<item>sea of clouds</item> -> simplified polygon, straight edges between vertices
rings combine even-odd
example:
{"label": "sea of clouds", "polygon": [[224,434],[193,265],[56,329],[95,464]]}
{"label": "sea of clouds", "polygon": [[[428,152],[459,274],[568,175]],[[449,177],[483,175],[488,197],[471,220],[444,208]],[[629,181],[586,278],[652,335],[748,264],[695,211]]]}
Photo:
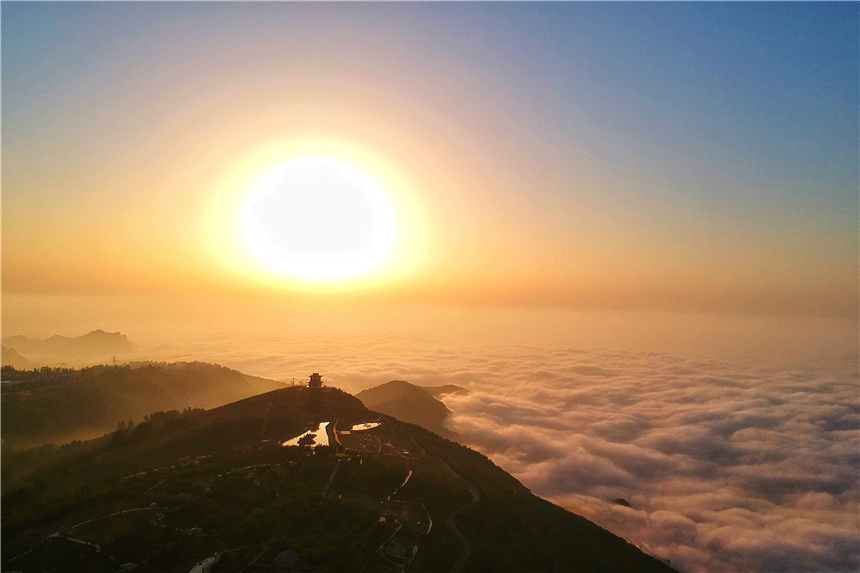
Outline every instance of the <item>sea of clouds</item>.
{"label": "sea of clouds", "polygon": [[[289,381],[320,370],[331,383],[352,392],[397,378],[424,385],[455,383],[471,390],[468,395],[447,395],[443,399],[453,414],[449,425],[466,443],[482,452],[536,493],[593,521],[671,563],[682,572],[774,573],[783,572],[817,573],[860,570],[860,391],[857,354],[819,360],[783,360],[777,363],[731,362],[681,357],[661,352],[516,345],[487,346],[389,334],[364,338],[354,336],[267,338],[240,344],[216,337],[196,344],[191,352],[171,358],[216,361],[242,371]],[[624,498],[632,508],[611,502]]]}
{"label": "sea of clouds", "polygon": [[[858,503],[860,496],[860,405],[855,358],[798,368],[742,368],[721,362],[684,360],[661,354],[560,349],[547,354],[523,355],[488,363],[481,374],[494,379],[492,384],[482,384],[465,396],[450,395],[444,400],[454,414],[450,427],[536,492],[669,560],[684,572],[814,572],[859,570]],[[632,508],[610,502],[620,497],[628,501]],[[504,376],[491,376],[501,368]]]}

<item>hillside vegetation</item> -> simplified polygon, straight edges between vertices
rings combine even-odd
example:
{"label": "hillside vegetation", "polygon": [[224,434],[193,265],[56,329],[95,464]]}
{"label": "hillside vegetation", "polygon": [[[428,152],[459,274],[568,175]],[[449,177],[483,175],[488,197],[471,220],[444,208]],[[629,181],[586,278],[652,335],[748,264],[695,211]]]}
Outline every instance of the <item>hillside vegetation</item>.
{"label": "hillside vegetation", "polygon": [[119,422],[141,421],[145,415],[160,410],[184,409],[189,407],[209,408],[282,387],[282,383],[246,375],[234,370],[207,363],[143,363],[121,366],[97,366],[80,369],[43,368],[36,371],[20,371],[10,367],[2,367],[2,408],[0,420],[4,448],[34,446],[52,442],[58,443],[93,437],[115,429]]}
{"label": "hillside vegetation", "polygon": [[[3,454],[2,567],[23,572],[60,571],[117,572],[119,564],[134,563],[138,572],[187,573],[201,559],[218,556],[211,573],[276,571],[355,572],[407,571],[418,573],[469,571],[501,573],[578,572],[670,573],[670,567],[594,524],[532,495],[525,487],[483,455],[416,426],[366,409],[358,399],[332,387],[318,390],[298,387],[277,390],[206,411],[164,412],[93,441]],[[286,441],[312,431],[317,445],[283,446]]]}

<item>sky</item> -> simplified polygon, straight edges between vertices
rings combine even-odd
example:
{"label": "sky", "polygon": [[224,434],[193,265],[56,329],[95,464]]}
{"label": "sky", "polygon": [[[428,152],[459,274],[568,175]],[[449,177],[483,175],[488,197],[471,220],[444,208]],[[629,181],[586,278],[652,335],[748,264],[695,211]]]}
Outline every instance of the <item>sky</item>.
{"label": "sky", "polygon": [[[858,519],[860,224],[860,3],[665,3],[131,3],[4,2],[0,7],[2,153],[2,336],[77,336],[98,328],[125,333],[139,347],[130,359],[201,360],[284,381],[321,371],[329,383],[353,392],[396,378],[429,385],[460,384],[471,394],[446,398],[452,430],[535,492],[590,519],[690,572],[857,571]],[[378,268],[356,279],[324,284],[284,278],[260,265],[239,232],[244,197],[268,169],[301,157],[330,157],[359,168],[386,190],[398,220],[394,250]]]}
{"label": "sky", "polygon": [[[856,321],[858,313],[858,7],[855,3],[641,4],[90,3],[9,3],[2,7],[2,209],[4,327],[26,329],[17,301],[48,297],[138,296],[153,301],[247,296],[262,302],[328,305],[349,300],[475,306],[589,308],[837,317]],[[234,231],[240,200],[260,171],[303,152],[343,157],[374,175],[403,205],[401,227],[408,232],[399,252],[370,279],[316,290],[251,271]]]}

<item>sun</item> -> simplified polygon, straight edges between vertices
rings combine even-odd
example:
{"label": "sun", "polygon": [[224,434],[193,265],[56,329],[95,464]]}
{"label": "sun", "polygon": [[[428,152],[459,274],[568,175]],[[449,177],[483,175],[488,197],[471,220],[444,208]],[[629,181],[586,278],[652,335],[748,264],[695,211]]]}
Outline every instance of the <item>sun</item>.
{"label": "sun", "polygon": [[240,216],[241,233],[252,254],[269,269],[285,276],[311,281],[335,282],[353,278],[366,273],[381,264],[391,254],[397,232],[395,210],[387,193],[376,180],[352,164],[330,157],[306,157],[288,161],[267,171],[252,184],[245,197]]}

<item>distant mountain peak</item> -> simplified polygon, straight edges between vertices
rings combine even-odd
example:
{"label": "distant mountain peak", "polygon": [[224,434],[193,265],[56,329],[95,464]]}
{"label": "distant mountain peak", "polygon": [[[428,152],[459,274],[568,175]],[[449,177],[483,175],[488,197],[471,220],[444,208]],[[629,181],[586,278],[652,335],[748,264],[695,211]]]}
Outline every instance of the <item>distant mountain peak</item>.
{"label": "distant mountain peak", "polygon": [[2,345],[2,365],[5,366],[9,365],[17,369],[30,369],[38,366],[38,364],[29,360],[13,349]]}
{"label": "distant mountain peak", "polygon": [[453,384],[447,384],[440,386],[421,386],[421,388],[436,398],[448,394],[466,395],[470,394],[470,390]]}
{"label": "distant mountain peak", "polygon": [[76,337],[68,337],[60,335],[55,335],[45,339],[33,339],[23,336],[14,336],[3,338],[3,345],[25,356],[45,364],[58,364],[62,362],[84,364],[100,361],[109,360],[112,356],[132,353],[138,346],[128,340],[128,336],[119,332],[110,333],[98,328],[84,335]]}
{"label": "distant mountain peak", "polygon": [[444,404],[423,388],[403,380],[393,380],[384,384],[359,392],[356,396],[369,409],[392,416],[402,421],[413,423],[443,436],[452,437],[452,433],[443,426],[444,422],[450,416],[450,412]]}
{"label": "distant mountain peak", "polygon": [[77,338],[102,339],[113,339],[125,341],[129,341],[127,335],[123,334],[119,331],[111,333],[105,331],[101,329],[97,329]]}

